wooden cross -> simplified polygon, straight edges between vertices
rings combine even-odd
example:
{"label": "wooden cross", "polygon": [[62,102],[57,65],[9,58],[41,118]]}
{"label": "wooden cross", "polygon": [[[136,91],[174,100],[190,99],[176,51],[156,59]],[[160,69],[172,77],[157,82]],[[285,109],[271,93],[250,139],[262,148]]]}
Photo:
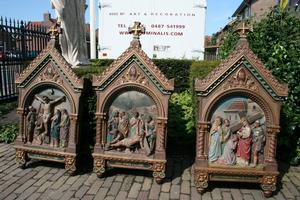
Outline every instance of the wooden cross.
{"label": "wooden cross", "polygon": [[244,20],[240,22],[237,29],[236,30],[240,36],[242,38],[246,38],[248,33],[250,30],[248,26],[246,20],[245,22]]}
{"label": "wooden cross", "polygon": [[134,39],[139,39],[139,36],[145,33],[145,27],[140,23],[142,22],[134,22],[134,23],[133,27],[129,27],[128,30],[129,33],[132,34],[133,34]]}
{"label": "wooden cross", "polygon": [[54,23],[56,24],[52,26],[51,27],[48,31],[48,33],[49,33],[51,38],[56,39],[54,38],[58,37],[61,32],[61,29],[59,24],[58,23]]}

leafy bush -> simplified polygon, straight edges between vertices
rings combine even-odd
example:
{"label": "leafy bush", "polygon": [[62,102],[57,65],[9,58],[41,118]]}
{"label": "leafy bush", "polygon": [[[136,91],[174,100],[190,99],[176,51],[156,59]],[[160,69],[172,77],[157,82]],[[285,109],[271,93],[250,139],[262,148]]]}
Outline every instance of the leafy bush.
{"label": "leafy bush", "polygon": [[166,76],[168,79],[175,78],[175,91],[177,92],[181,92],[186,90],[189,88],[189,84],[188,79],[190,71],[190,67],[193,61],[191,60],[185,60],[167,59],[154,59],[153,61],[160,69]]}
{"label": "leafy bush", "polygon": [[220,61],[194,61],[191,65],[190,69],[189,78],[189,85],[191,89],[194,87],[193,85],[195,78],[201,79],[203,78],[211,72],[214,68],[220,64]]}
{"label": "leafy bush", "polygon": [[0,106],[0,117],[8,113],[14,109],[17,108],[17,101],[11,101],[13,102],[9,102],[1,103]]}
{"label": "leafy bush", "polygon": [[239,38],[237,33],[235,32],[233,27],[231,27],[225,32],[224,37],[224,42],[220,48],[219,51],[219,55],[221,59],[224,59],[230,55],[234,49],[236,44],[237,44],[238,38]]}
{"label": "leafy bush", "polygon": [[9,143],[14,141],[17,136],[18,132],[18,126],[14,124],[9,124],[11,125],[6,125],[0,126],[0,142],[4,142]]}
{"label": "leafy bush", "polygon": [[168,132],[168,137],[172,139],[175,139],[181,141],[193,139],[195,138],[195,127],[192,102],[192,96],[190,92],[189,91],[185,91],[180,93],[176,93],[176,92],[171,95],[169,106]]}
{"label": "leafy bush", "polygon": [[[300,125],[300,84],[299,80],[300,74],[300,18],[289,12],[280,12],[272,11],[259,23],[255,23],[253,27],[253,32],[249,34],[248,38],[249,40],[250,46],[257,55],[264,63],[269,70],[281,81],[287,83],[289,87],[289,95],[282,108],[281,123],[282,128],[279,137],[279,155],[282,155],[282,158],[288,158],[290,159],[288,155],[298,156],[300,159],[300,141],[299,137]],[[283,156],[280,152],[285,152]]]}

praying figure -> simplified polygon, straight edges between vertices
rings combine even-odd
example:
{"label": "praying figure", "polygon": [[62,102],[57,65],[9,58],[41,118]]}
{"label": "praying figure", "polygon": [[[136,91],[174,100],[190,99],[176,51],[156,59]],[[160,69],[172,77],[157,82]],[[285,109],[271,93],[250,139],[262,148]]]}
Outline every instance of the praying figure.
{"label": "praying figure", "polygon": [[209,154],[209,160],[210,162],[214,162],[218,160],[218,159],[221,155],[221,137],[223,132],[222,127],[222,118],[218,116],[215,119],[215,120],[210,131],[210,137]]}
{"label": "praying figure", "polygon": [[66,109],[61,109],[61,112],[62,116],[61,114],[60,131],[60,147],[64,148],[67,147],[68,143],[69,132],[70,124],[70,119],[68,113]]}
{"label": "praying figure", "polygon": [[33,139],[35,124],[37,118],[36,109],[31,106],[28,107],[29,111],[26,118],[27,118],[27,132],[25,136],[25,140],[24,143],[28,143],[26,142],[32,143]]}
{"label": "praying figure", "polygon": [[59,147],[59,140],[60,128],[61,114],[60,110],[57,109],[54,116],[50,119],[52,120],[51,127],[51,132],[50,132],[52,144],[53,147]]}
{"label": "praying figure", "polygon": [[58,21],[61,25],[62,33],[60,37],[60,43],[63,57],[65,58],[68,63],[75,67],[81,64],[88,64],[87,47],[86,43],[85,22],[85,18],[86,0],[51,0],[52,5],[55,10],[58,17]]}

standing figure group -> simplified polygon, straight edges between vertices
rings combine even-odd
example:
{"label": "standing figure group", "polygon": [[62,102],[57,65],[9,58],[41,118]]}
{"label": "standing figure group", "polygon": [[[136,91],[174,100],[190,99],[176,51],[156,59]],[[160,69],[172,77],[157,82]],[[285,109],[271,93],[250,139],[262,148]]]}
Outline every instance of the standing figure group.
{"label": "standing figure group", "polygon": [[51,142],[51,147],[61,147],[63,148],[67,146],[69,133],[70,121],[68,113],[66,109],[57,109],[53,112],[55,104],[65,100],[65,96],[58,97],[54,100],[50,100],[50,98],[46,96],[40,97],[37,94],[34,98],[41,102],[41,104],[37,113],[36,109],[32,106],[28,106],[28,112],[26,118],[26,125],[27,129],[25,134],[24,143],[32,144],[32,142],[39,145],[45,144],[49,144]]}
{"label": "standing figure group", "polygon": [[259,155],[263,153],[265,138],[264,130],[261,126],[259,120],[255,121],[253,130],[250,126],[246,118],[241,118],[241,122],[242,126],[236,133],[233,133],[230,127],[230,121],[226,118],[223,125],[223,120],[219,115],[215,119],[209,134],[209,156],[208,158],[211,163],[216,163],[220,164],[233,165],[237,164],[241,166],[248,166],[251,160],[252,165],[255,166],[258,164],[258,159]]}
{"label": "standing figure group", "polygon": [[120,112],[116,110],[112,113],[112,117],[108,120],[108,129],[106,150],[114,149],[121,150],[125,148],[125,152],[129,153],[133,151],[144,151],[148,156],[153,152],[156,132],[155,127],[155,123],[152,117],[150,116],[145,120],[142,119],[138,111],[133,112],[133,117],[129,120],[128,115],[125,111]]}

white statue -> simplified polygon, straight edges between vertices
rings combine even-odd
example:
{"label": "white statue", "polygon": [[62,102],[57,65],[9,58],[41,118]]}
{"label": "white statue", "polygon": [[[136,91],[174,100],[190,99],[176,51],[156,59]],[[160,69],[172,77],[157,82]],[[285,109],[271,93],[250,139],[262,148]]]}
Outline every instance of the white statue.
{"label": "white statue", "polygon": [[66,61],[74,67],[83,64],[87,64],[88,62],[87,50],[85,28],[85,7],[86,5],[85,0],[50,0],[55,10],[58,17],[58,22],[61,24],[62,32],[60,39],[60,43],[62,51],[62,54]]}

